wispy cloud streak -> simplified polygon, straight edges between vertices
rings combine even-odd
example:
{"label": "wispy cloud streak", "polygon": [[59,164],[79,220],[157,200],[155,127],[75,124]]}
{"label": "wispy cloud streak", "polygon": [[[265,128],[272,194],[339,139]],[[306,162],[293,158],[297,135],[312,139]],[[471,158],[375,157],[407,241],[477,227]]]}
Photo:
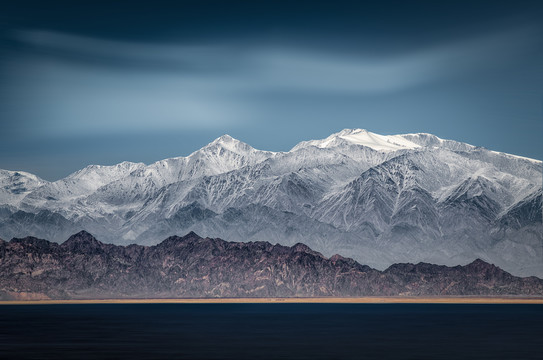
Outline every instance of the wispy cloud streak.
{"label": "wispy cloud streak", "polygon": [[[10,96],[15,97],[13,105],[29,101],[34,106],[24,109],[28,118],[40,120],[33,129],[41,134],[63,132],[67,134],[111,132],[127,130],[142,131],[153,128],[170,129],[202,129],[223,126],[242,126],[252,121],[258,122],[259,110],[253,106],[252,97],[255,93],[262,94],[292,93],[297,94],[353,94],[361,96],[379,96],[404,91],[426,84],[486,71],[491,63],[493,68],[505,67],[516,58],[527,57],[534,48],[541,45],[541,31],[539,27],[525,27],[459,40],[438,46],[386,57],[377,57],[360,49],[350,55],[330,52],[288,48],[226,44],[181,45],[177,44],[150,44],[100,39],[56,32],[31,30],[17,31],[14,36],[32,56],[24,57],[12,67],[12,83],[3,85],[16,87]],[[40,118],[41,114],[47,114],[47,119]]]}

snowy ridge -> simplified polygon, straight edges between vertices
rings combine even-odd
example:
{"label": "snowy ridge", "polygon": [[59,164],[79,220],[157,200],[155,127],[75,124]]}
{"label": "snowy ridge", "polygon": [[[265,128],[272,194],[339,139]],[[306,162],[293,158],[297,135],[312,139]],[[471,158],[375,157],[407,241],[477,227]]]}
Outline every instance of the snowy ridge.
{"label": "snowy ridge", "polygon": [[0,238],[22,237],[30,235],[61,241],[69,234],[85,229],[109,242],[152,244],[168,236],[194,231],[204,236],[219,237],[234,241],[264,240],[289,245],[301,242],[328,256],[336,253],[354,258],[359,262],[382,269],[393,263],[422,261],[450,265],[464,264],[480,257],[518,275],[543,275],[543,217],[541,209],[542,162],[497,152],[424,133],[383,136],[359,129],[346,129],[324,139],[301,142],[288,152],[273,152],[258,150],[225,134],[186,157],[165,159],[149,165],[126,162],[111,166],[91,165],[56,182],[48,182],[25,172],[0,171]]}
{"label": "snowy ridge", "polygon": [[28,194],[41,186],[48,184],[48,181],[42,179],[32,174],[21,171],[0,170],[0,206],[5,205],[17,205],[21,199]]}
{"label": "snowy ridge", "polygon": [[493,153],[498,155],[503,156],[514,158],[522,160],[525,160],[533,162],[537,164],[541,164],[542,161],[541,160],[537,160],[530,158],[516,155],[500,152],[494,151],[490,151]]}
{"label": "snowy ridge", "polygon": [[421,147],[419,145],[410,141],[399,135],[385,136],[369,132],[363,129],[345,129],[340,132],[331,135],[325,139],[321,140],[312,140],[300,143],[294,147],[291,151],[295,151],[301,148],[309,146],[314,146],[320,148],[330,148],[340,146],[346,144],[353,144],[368,147],[374,150],[384,152],[394,151],[404,149],[413,149]]}

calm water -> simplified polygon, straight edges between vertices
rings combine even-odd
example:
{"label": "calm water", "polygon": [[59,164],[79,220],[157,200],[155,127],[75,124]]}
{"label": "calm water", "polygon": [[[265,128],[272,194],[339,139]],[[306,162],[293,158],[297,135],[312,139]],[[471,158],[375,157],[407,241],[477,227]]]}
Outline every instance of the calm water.
{"label": "calm water", "polygon": [[543,305],[497,305],[357,304],[97,304],[82,305],[0,306],[0,359],[47,359],[70,358],[77,359],[116,358],[139,359],[401,359],[543,359]]}

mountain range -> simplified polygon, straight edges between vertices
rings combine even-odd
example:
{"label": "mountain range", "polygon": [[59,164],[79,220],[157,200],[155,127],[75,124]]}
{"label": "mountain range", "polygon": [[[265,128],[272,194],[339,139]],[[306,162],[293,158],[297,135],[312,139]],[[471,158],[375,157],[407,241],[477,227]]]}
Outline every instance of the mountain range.
{"label": "mountain range", "polygon": [[149,164],[125,162],[111,166],[91,165],[57,181],[50,182],[23,171],[0,170],[0,237],[4,239],[29,236],[60,242],[84,228],[106,242],[121,245],[156,245],[161,239],[193,231],[207,237],[218,237],[234,241],[264,241],[290,246],[300,242],[327,256],[340,254],[382,271],[395,263],[431,263],[451,266],[468,264],[478,259],[494,264],[516,276],[543,276],[542,161],[497,152],[424,133],[383,136],[359,129],[347,129],[323,139],[301,142],[288,152],[260,151],[225,134],[187,157],[172,158]]}
{"label": "mountain range", "polygon": [[448,267],[424,263],[412,264],[395,264],[381,272],[338,255],[328,258],[300,243],[290,247],[264,242],[228,242],[220,239],[202,238],[192,232],[183,237],[172,236],[154,246],[129,245],[125,247],[102,243],[83,230],[61,244],[30,237],[0,243],[0,300],[124,298],[174,298],[247,297],[384,296],[474,295],[495,296],[514,295],[543,296],[543,280],[536,277],[519,278],[479,259],[465,266]]}

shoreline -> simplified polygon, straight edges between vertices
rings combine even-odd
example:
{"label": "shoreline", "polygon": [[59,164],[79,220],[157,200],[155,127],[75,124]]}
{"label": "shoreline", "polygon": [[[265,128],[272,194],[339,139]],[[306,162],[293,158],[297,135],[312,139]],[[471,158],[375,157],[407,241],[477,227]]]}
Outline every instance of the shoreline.
{"label": "shoreline", "polygon": [[481,297],[477,296],[471,297],[468,296],[464,297],[357,297],[350,298],[334,297],[296,298],[193,298],[171,299],[94,299],[60,300],[12,300],[0,301],[0,305],[48,305],[71,304],[270,304],[293,303],[308,303],[351,304],[467,304],[543,304],[543,297]]}

